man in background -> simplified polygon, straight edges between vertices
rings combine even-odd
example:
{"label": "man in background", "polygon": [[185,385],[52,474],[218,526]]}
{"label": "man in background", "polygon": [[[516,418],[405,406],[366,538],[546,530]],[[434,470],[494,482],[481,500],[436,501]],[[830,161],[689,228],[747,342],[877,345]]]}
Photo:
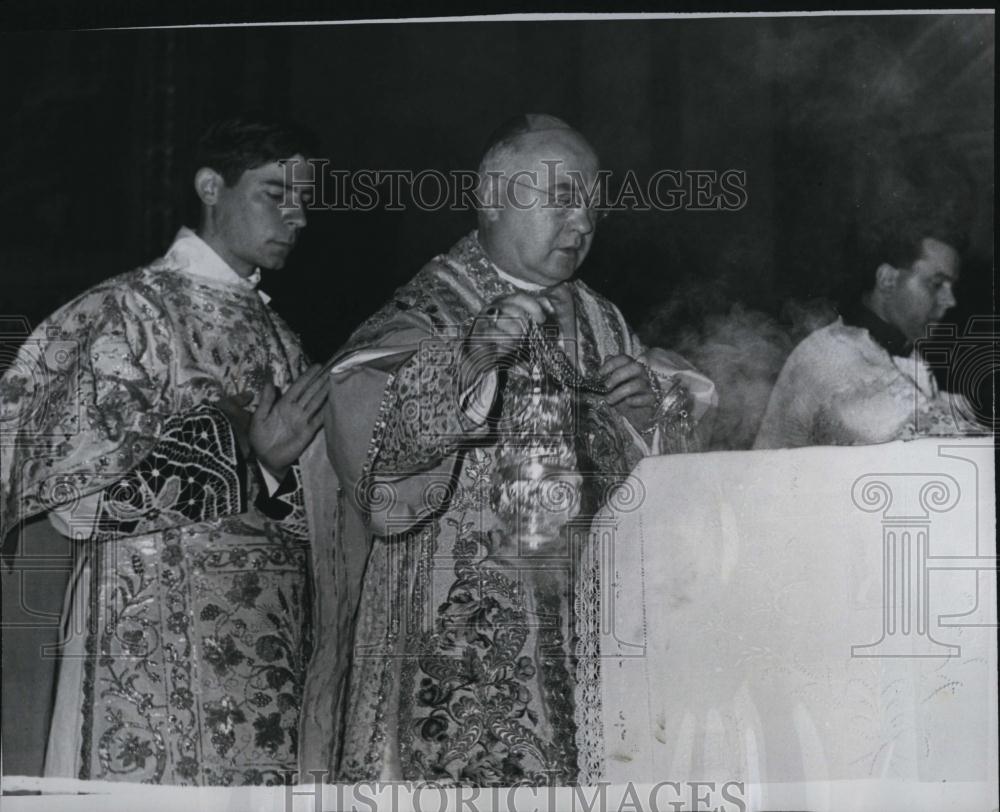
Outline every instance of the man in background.
{"label": "man in background", "polygon": [[824,445],[872,444],[927,435],[953,435],[961,433],[956,415],[967,412],[952,393],[941,391],[915,343],[956,304],[955,290],[959,277],[959,250],[964,243],[956,207],[948,205],[948,193],[955,194],[954,187],[931,188],[925,181],[931,161],[938,161],[937,156],[918,154],[903,173],[884,172],[885,178],[876,182],[878,197],[859,209],[866,222],[860,230],[859,272],[863,278],[862,290],[841,309],[841,318],[806,337],[788,357],[773,390],[755,442],[755,449]]}

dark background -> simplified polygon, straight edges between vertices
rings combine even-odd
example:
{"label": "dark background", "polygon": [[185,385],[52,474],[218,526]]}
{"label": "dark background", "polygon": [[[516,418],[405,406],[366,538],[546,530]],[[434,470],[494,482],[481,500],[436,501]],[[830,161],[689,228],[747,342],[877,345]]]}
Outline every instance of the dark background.
{"label": "dark background", "polygon": [[[908,142],[936,143],[965,162],[972,185],[958,306],[950,315],[960,334],[971,315],[993,315],[994,23],[992,16],[890,16],[521,23],[508,22],[0,33],[0,101],[2,105],[0,209],[0,369],[27,329],[91,284],[162,255],[190,207],[193,146],[206,122],[247,107],[292,116],[321,134],[325,154],[336,169],[475,169],[485,139],[499,122],[517,112],[549,112],[583,130],[617,178],[630,169],[643,180],[659,169],[740,169],[747,173],[748,206],[738,212],[636,212],[615,214],[604,223],[580,275],[616,303],[648,339],[685,350],[719,382],[728,447],[745,447],[785,354],[812,323],[804,314],[825,312],[853,273],[853,236],[867,213],[857,207],[857,188]],[[263,286],[317,360],[330,356],[358,323],[422,265],[475,225],[470,212],[408,210],[400,212],[312,212],[304,238],[283,271],[265,275]],[[4,570],[3,771],[9,774],[40,772],[53,660],[39,657],[39,645],[53,641],[72,547],[43,521],[26,529],[17,570]]]}
{"label": "dark background", "polygon": [[[167,247],[189,203],[193,144],[206,121],[248,106],[290,115],[319,132],[325,154],[336,169],[475,169],[485,139],[499,121],[519,111],[559,114],[586,133],[617,178],[630,168],[643,180],[660,168],[746,170],[749,204],[740,212],[634,212],[613,215],[605,224],[580,275],[618,304],[635,326],[668,309],[647,331],[660,341],[737,301],[781,319],[786,301],[835,296],[850,269],[854,187],[903,139],[935,139],[962,157],[976,183],[955,322],[992,309],[994,36],[992,16],[896,16],[884,17],[514,23],[510,22],[23,33],[1,35],[5,124],[1,151],[6,181],[1,187],[3,315],[25,315],[32,324],[96,281],[154,258]],[[312,212],[305,237],[284,270],[265,276],[265,287],[316,358],[330,355],[354,326],[424,263],[475,224],[471,212]]]}

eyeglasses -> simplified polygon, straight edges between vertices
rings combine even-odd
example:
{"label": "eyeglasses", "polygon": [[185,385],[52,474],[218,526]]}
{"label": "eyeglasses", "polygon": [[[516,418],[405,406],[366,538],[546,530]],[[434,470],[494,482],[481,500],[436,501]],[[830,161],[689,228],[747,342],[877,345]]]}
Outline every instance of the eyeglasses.
{"label": "eyeglasses", "polygon": [[511,179],[509,183],[529,189],[544,197],[542,208],[556,211],[559,216],[568,218],[573,211],[582,210],[587,214],[589,220],[594,223],[605,220],[611,212],[601,208],[602,204],[597,191],[588,195],[574,183],[571,190],[556,191],[543,189],[517,179]]}

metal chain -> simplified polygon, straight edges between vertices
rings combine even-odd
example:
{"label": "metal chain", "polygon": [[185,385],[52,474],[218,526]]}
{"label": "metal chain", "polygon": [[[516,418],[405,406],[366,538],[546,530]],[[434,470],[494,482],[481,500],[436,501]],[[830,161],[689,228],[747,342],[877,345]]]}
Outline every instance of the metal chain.
{"label": "metal chain", "polygon": [[554,380],[566,387],[593,392],[599,394],[607,394],[609,389],[600,377],[592,375],[583,375],[579,373],[565,353],[555,342],[545,337],[539,325],[532,322],[529,326],[527,338],[532,363],[541,366]]}

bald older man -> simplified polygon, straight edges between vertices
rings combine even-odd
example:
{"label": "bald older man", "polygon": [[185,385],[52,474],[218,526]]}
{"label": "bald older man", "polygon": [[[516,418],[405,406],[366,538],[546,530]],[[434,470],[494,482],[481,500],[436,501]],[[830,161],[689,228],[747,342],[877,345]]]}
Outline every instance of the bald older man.
{"label": "bald older man", "polygon": [[[333,770],[340,781],[419,780],[475,785],[572,784],[577,772],[572,611],[575,583],[572,533],[644,455],[689,449],[695,425],[713,399],[712,385],[675,355],[643,348],[614,305],[573,277],[590,249],[599,216],[591,193],[598,176],[598,157],[581,134],[551,115],[521,115],[495,132],[480,166],[479,228],[428,264],[357,330],[333,368],[327,447],[344,494],[337,566],[338,582],[318,589],[338,599],[337,627],[321,631],[303,727],[303,768]],[[336,692],[346,647],[353,652],[345,698]],[[357,625],[352,647],[342,618],[356,615]]]}

